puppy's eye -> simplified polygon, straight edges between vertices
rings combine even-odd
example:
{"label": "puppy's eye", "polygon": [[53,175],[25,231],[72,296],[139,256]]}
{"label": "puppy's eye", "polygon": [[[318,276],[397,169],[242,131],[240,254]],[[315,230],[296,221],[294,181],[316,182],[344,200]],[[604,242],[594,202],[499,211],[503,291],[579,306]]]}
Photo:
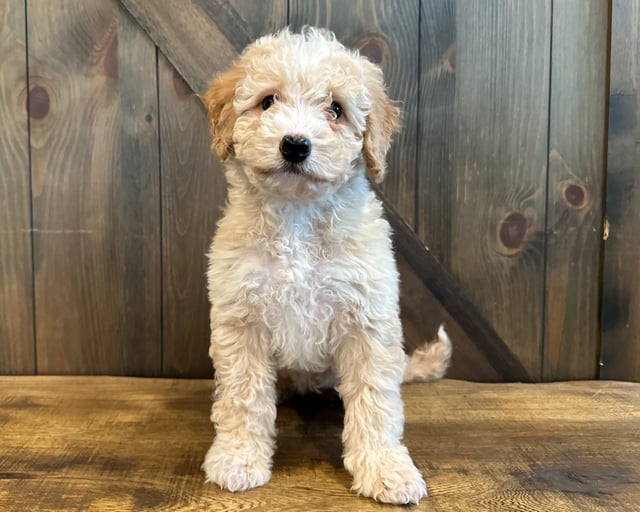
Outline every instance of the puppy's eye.
{"label": "puppy's eye", "polygon": [[268,109],[275,103],[275,99],[274,95],[270,95],[265,97],[262,101],[261,105],[263,110],[267,110]]}
{"label": "puppy's eye", "polygon": [[342,114],[342,107],[338,102],[334,101],[330,104],[330,109],[332,113],[332,117],[336,120],[340,118]]}

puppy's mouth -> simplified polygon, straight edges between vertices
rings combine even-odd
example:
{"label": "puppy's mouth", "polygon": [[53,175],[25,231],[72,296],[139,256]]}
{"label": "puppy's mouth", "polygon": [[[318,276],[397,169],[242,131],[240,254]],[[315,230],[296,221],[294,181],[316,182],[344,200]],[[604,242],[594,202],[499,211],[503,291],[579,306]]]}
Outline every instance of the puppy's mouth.
{"label": "puppy's mouth", "polygon": [[303,165],[301,164],[288,162],[284,162],[281,168],[281,172],[288,174],[300,175],[304,175],[306,171],[305,170]]}
{"label": "puppy's mouth", "polygon": [[278,170],[282,173],[288,175],[299,176],[309,181],[321,183],[325,183],[331,181],[326,178],[318,175],[308,170],[303,163],[295,163],[284,161]]}

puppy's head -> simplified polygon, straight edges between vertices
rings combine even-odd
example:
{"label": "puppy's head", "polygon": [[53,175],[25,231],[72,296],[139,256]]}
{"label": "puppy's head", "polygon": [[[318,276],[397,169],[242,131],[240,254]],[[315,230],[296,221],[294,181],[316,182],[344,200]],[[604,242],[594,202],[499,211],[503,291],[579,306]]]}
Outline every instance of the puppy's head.
{"label": "puppy's head", "polygon": [[318,195],[331,190],[345,182],[363,167],[374,181],[381,182],[386,172],[386,155],[389,149],[392,135],[399,127],[399,110],[387,97],[380,68],[340,44],[330,32],[310,28],[297,35],[284,30],[274,36],[263,37],[248,47],[231,70],[215,79],[202,99],[209,112],[214,150],[222,160],[235,159],[240,162],[250,182],[262,190],[288,196]]}

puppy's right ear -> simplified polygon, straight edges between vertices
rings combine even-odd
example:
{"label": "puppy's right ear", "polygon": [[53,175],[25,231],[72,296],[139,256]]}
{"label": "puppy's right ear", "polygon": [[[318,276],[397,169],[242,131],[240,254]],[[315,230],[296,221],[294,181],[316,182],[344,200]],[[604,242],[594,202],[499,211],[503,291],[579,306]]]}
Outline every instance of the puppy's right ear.
{"label": "puppy's right ear", "polygon": [[223,161],[234,154],[232,135],[235,122],[237,118],[233,105],[236,89],[243,75],[242,69],[236,64],[231,70],[215,78],[210,84],[206,93],[199,97],[209,112],[210,129],[213,141],[212,148]]}

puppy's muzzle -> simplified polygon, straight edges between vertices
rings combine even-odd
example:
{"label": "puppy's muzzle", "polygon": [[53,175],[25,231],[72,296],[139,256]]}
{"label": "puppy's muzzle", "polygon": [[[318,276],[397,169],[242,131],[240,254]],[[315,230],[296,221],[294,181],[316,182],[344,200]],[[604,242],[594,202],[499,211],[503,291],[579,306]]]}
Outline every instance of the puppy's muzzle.
{"label": "puppy's muzzle", "polygon": [[308,157],[311,151],[311,143],[308,139],[301,136],[293,135],[287,135],[282,138],[279,148],[284,159],[292,163],[300,163]]}

